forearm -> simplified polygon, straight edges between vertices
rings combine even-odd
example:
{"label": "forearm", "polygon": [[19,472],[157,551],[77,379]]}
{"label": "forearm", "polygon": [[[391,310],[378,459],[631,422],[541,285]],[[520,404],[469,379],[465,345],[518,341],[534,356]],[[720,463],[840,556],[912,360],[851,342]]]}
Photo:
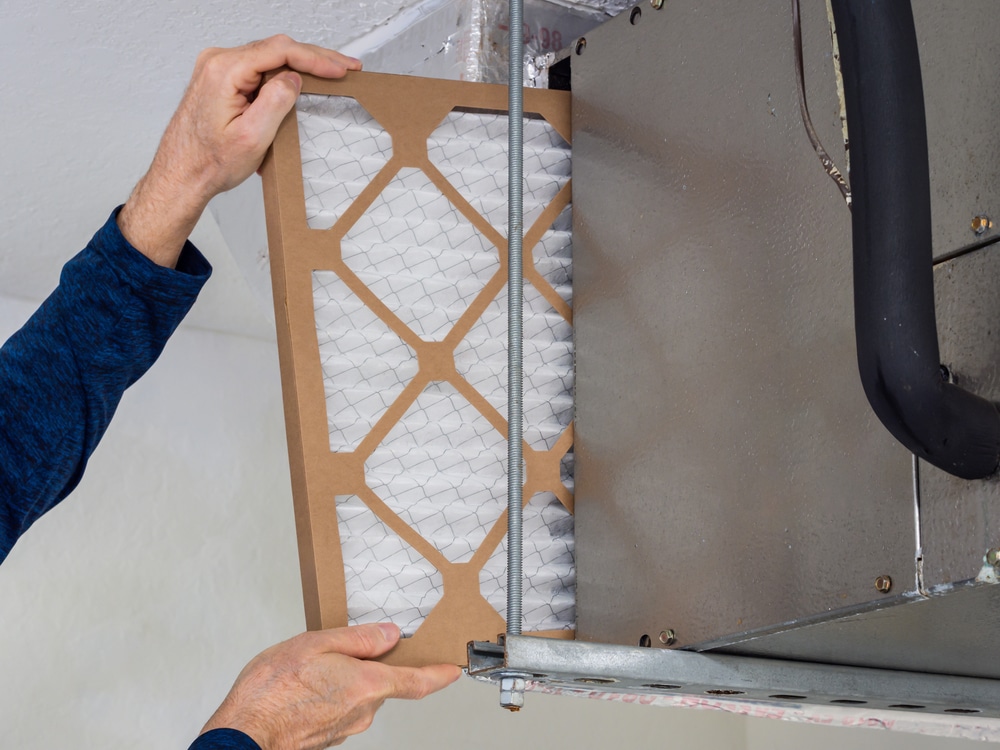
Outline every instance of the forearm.
{"label": "forearm", "polygon": [[0,463],[0,562],[16,540],[36,519],[66,496],[78,483],[89,458],[104,433],[125,389],[141,376],[158,357],[166,341],[191,306],[212,269],[191,244],[178,254],[179,271],[156,266],[125,242],[112,216],[81,253],[64,266],[59,286],[20,330],[0,350]]}

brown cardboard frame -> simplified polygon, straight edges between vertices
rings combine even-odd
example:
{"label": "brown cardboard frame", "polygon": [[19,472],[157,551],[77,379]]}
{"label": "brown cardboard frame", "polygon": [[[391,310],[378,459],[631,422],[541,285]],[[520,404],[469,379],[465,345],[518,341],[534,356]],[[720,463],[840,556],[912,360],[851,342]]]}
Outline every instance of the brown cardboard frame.
{"label": "brown cardboard frame", "polygon": [[[507,421],[456,372],[452,352],[507,281],[507,240],[460,195],[427,158],[427,138],[456,107],[507,112],[507,87],[371,73],[351,72],[345,78],[331,81],[303,75],[303,93],[352,97],[392,135],[392,158],[329,230],[310,229],[307,223],[296,112],[284,119],[262,169],[286,426],[307,626],[310,630],[348,624],[346,585],[334,495],[357,494],[383,522],[438,569],[444,581],[444,595],[417,631],[382,660],[395,664],[418,665],[442,662],[465,664],[465,644],[470,640],[490,640],[505,630],[505,622],[480,594],[478,573],[507,532],[504,512],[468,563],[451,563],[403,521],[365,484],[364,461],[429,382],[447,380],[504,435]],[[442,342],[424,342],[394,315],[341,261],[339,242],[401,168],[417,167],[497,249],[501,268]],[[420,371],[352,454],[330,452],[326,406],[313,303],[312,273],[316,270],[332,270],[406,343],[417,352]],[[525,444],[525,501],[542,491],[553,492],[572,513],[573,497],[560,478],[560,461],[573,444],[573,424],[569,425],[552,450],[538,451]],[[567,183],[524,235],[525,277],[570,324],[573,310],[534,269],[532,250],[571,199],[571,183]],[[569,92],[525,89],[524,110],[544,117],[568,144],[571,140]],[[536,634],[573,639],[573,631],[547,631]]]}

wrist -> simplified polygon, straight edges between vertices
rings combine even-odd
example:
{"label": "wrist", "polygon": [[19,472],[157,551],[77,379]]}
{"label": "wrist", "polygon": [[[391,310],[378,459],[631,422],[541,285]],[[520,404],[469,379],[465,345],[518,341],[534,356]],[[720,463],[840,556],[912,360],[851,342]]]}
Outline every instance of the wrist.
{"label": "wrist", "polygon": [[183,247],[207,204],[207,199],[202,199],[197,188],[174,184],[168,179],[158,178],[154,171],[155,164],[137,185],[119,213],[118,224],[123,236],[133,247],[159,265],[171,268],[175,267]]}

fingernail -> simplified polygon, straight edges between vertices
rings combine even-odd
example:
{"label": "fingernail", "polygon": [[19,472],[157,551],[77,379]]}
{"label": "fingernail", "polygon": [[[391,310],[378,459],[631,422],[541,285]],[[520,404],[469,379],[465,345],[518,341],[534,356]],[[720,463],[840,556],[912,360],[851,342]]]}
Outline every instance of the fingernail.
{"label": "fingernail", "polygon": [[399,629],[396,625],[389,623],[380,623],[378,626],[384,637],[387,641],[393,641],[398,640],[400,633]]}

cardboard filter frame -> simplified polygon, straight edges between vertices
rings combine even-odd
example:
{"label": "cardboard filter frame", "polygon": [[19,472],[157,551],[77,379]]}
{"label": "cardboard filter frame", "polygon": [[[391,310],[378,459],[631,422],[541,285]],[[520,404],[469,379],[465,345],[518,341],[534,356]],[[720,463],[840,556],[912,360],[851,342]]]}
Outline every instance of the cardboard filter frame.
{"label": "cardboard filter frame", "polygon": [[[348,625],[347,595],[335,496],[356,495],[390,529],[439,570],[444,593],[413,636],[404,640],[382,661],[413,666],[440,662],[465,663],[465,644],[471,640],[491,640],[506,629],[504,620],[481,594],[478,572],[506,536],[506,511],[499,517],[468,562],[451,563],[386,504],[366,483],[365,461],[428,383],[447,381],[506,438],[506,420],[456,370],[452,350],[506,285],[507,275],[507,239],[470,204],[428,159],[427,138],[454,109],[507,112],[507,87],[352,71],[344,79],[326,80],[303,75],[303,93],[354,98],[392,138],[391,158],[329,229],[310,229],[307,220],[297,115],[294,109],[283,122],[262,169],[284,407],[307,627],[315,629]],[[345,234],[403,168],[420,169],[458,212],[495,246],[500,268],[442,341],[423,341],[342,261],[340,247]],[[420,370],[353,452],[332,452],[314,305],[314,271],[334,271],[358,298],[416,352]],[[573,495],[562,481],[560,465],[573,443],[572,422],[548,451],[524,445],[526,472],[525,501],[540,492],[551,492],[572,513]],[[566,321],[572,323],[572,309],[536,270],[531,251],[571,201],[571,182],[567,182],[524,234],[525,277]],[[571,142],[570,93],[526,88],[524,111],[544,118],[567,143]],[[534,634],[573,639],[572,629]]]}

